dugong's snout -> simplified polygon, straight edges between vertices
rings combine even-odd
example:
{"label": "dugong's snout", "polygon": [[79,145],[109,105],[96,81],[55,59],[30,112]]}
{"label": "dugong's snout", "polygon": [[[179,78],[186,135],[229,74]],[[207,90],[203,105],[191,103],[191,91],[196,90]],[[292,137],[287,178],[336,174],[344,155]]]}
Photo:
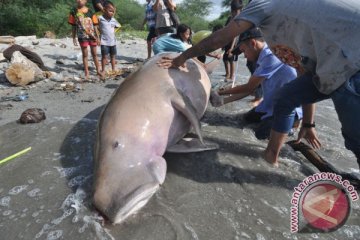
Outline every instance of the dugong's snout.
{"label": "dugong's snout", "polygon": [[129,216],[135,213],[145,205],[159,188],[159,184],[157,183],[148,184],[144,185],[135,190],[131,193],[125,196],[119,196],[115,194],[111,198],[110,202],[107,204],[103,204],[103,194],[100,192],[95,192],[94,196],[93,203],[98,210],[107,217],[108,220],[114,224],[117,224],[121,222]]}
{"label": "dugong's snout", "polygon": [[[93,203],[97,210],[107,217],[109,221],[115,224],[120,223],[130,215],[136,212],[146,204],[164,181],[166,172],[166,164],[164,159],[160,157],[154,157],[150,162],[129,168],[125,169],[126,168],[117,169],[113,167],[105,171],[101,169],[102,174],[95,179],[95,186],[93,198]],[[122,179],[119,181],[119,176]]]}

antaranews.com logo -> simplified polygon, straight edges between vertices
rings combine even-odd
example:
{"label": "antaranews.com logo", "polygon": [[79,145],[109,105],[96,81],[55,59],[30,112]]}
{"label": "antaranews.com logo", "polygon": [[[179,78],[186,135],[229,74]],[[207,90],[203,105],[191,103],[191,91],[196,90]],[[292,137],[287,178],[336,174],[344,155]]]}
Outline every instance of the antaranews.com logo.
{"label": "antaranews.com logo", "polygon": [[304,179],[298,186],[294,188],[294,192],[292,195],[291,204],[290,229],[292,233],[299,232],[327,232],[334,231],[344,225],[351,211],[351,202],[359,199],[358,193],[348,180],[343,180],[342,177],[334,173],[323,172],[314,174]]}

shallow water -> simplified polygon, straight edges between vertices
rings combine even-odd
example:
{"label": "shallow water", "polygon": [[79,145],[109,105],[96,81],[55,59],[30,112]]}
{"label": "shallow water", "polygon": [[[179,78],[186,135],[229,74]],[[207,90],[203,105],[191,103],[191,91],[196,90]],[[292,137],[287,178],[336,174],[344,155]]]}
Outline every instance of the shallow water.
{"label": "shallow water", "polygon": [[[352,212],[347,222],[343,227],[332,233],[314,233],[294,234],[290,233],[290,202],[293,189],[306,177],[318,171],[300,155],[287,146],[281,151],[280,169],[273,169],[261,159],[261,153],[266,146],[266,141],[258,141],[254,136],[251,129],[245,127],[241,120],[241,114],[250,109],[247,99],[215,109],[210,106],[202,121],[202,129],[205,139],[219,144],[220,150],[200,153],[182,154],[166,154],[168,171],[165,182],[145,207],[121,224],[102,226],[102,219],[93,208],[91,204],[92,166],[92,155],[96,124],[101,108],[95,109],[77,123],[67,118],[48,119],[44,122],[33,125],[21,125],[10,123],[0,127],[0,159],[31,145],[33,150],[20,157],[0,166],[0,235],[6,239],[124,239],[131,240],[170,239],[295,239],[360,239],[360,201],[353,203]],[[330,162],[343,171],[359,173],[354,156],[344,148],[339,125],[333,105],[330,101],[323,101],[318,107],[316,118],[318,132],[324,147],[319,153]],[[214,82],[222,77],[222,65],[211,75]],[[238,72],[248,74],[242,66]],[[241,66],[246,65],[241,57]],[[246,81],[245,76],[239,81]]]}

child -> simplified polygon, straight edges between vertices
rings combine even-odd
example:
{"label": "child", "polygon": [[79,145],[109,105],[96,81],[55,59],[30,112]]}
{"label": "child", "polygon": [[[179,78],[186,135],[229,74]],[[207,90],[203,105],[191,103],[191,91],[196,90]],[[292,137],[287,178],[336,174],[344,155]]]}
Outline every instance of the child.
{"label": "child", "polygon": [[68,23],[73,26],[72,31],[73,42],[75,46],[79,46],[78,45],[76,37],[77,34],[78,41],[81,48],[83,59],[85,78],[88,79],[89,77],[88,62],[88,52],[87,47],[90,46],[91,52],[98,76],[103,80],[103,75],[100,68],[96,52],[96,47],[100,44],[98,35],[95,29],[94,25],[98,24],[97,18],[90,9],[86,7],[87,0],[77,0],[77,7],[72,9],[69,16]]}
{"label": "child", "polygon": [[106,58],[107,55],[110,54],[111,61],[112,71],[115,72],[115,57],[117,53],[116,48],[116,44],[115,29],[120,27],[120,25],[118,21],[113,17],[115,13],[116,9],[113,3],[109,1],[108,0],[105,4],[104,9],[104,13],[103,15],[99,17],[99,23],[101,35],[101,47],[102,61],[101,59],[102,67],[102,71],[104,74],[105,70],[105,66],[107,61]]}
{"label": "child", "polygon": [[[223,60],[226,74],[225,78],[225,82],[232,82],[234,79],[235,75],[235,63],[238,59],[238,56],[233,54],[232,52],[235,45],[235,39],[234,39],[224,47],[225,54],[224,52],[223,56]],[[231,15],[227,20],[226,24],[224,25],[228,25],[234,17],[238,15],[243,7],[242,4],[236,1],[232,1],[231,6]]]}

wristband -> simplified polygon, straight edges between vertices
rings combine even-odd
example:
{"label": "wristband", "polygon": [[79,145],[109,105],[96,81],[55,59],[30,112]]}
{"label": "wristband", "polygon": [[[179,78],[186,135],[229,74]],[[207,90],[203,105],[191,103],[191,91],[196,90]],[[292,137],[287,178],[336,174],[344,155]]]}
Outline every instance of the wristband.
{"label": "wristband", "polygon": [[313,123],[304,123],[303,122],[302,127],[307,128],[315,128],[315,122]]}

